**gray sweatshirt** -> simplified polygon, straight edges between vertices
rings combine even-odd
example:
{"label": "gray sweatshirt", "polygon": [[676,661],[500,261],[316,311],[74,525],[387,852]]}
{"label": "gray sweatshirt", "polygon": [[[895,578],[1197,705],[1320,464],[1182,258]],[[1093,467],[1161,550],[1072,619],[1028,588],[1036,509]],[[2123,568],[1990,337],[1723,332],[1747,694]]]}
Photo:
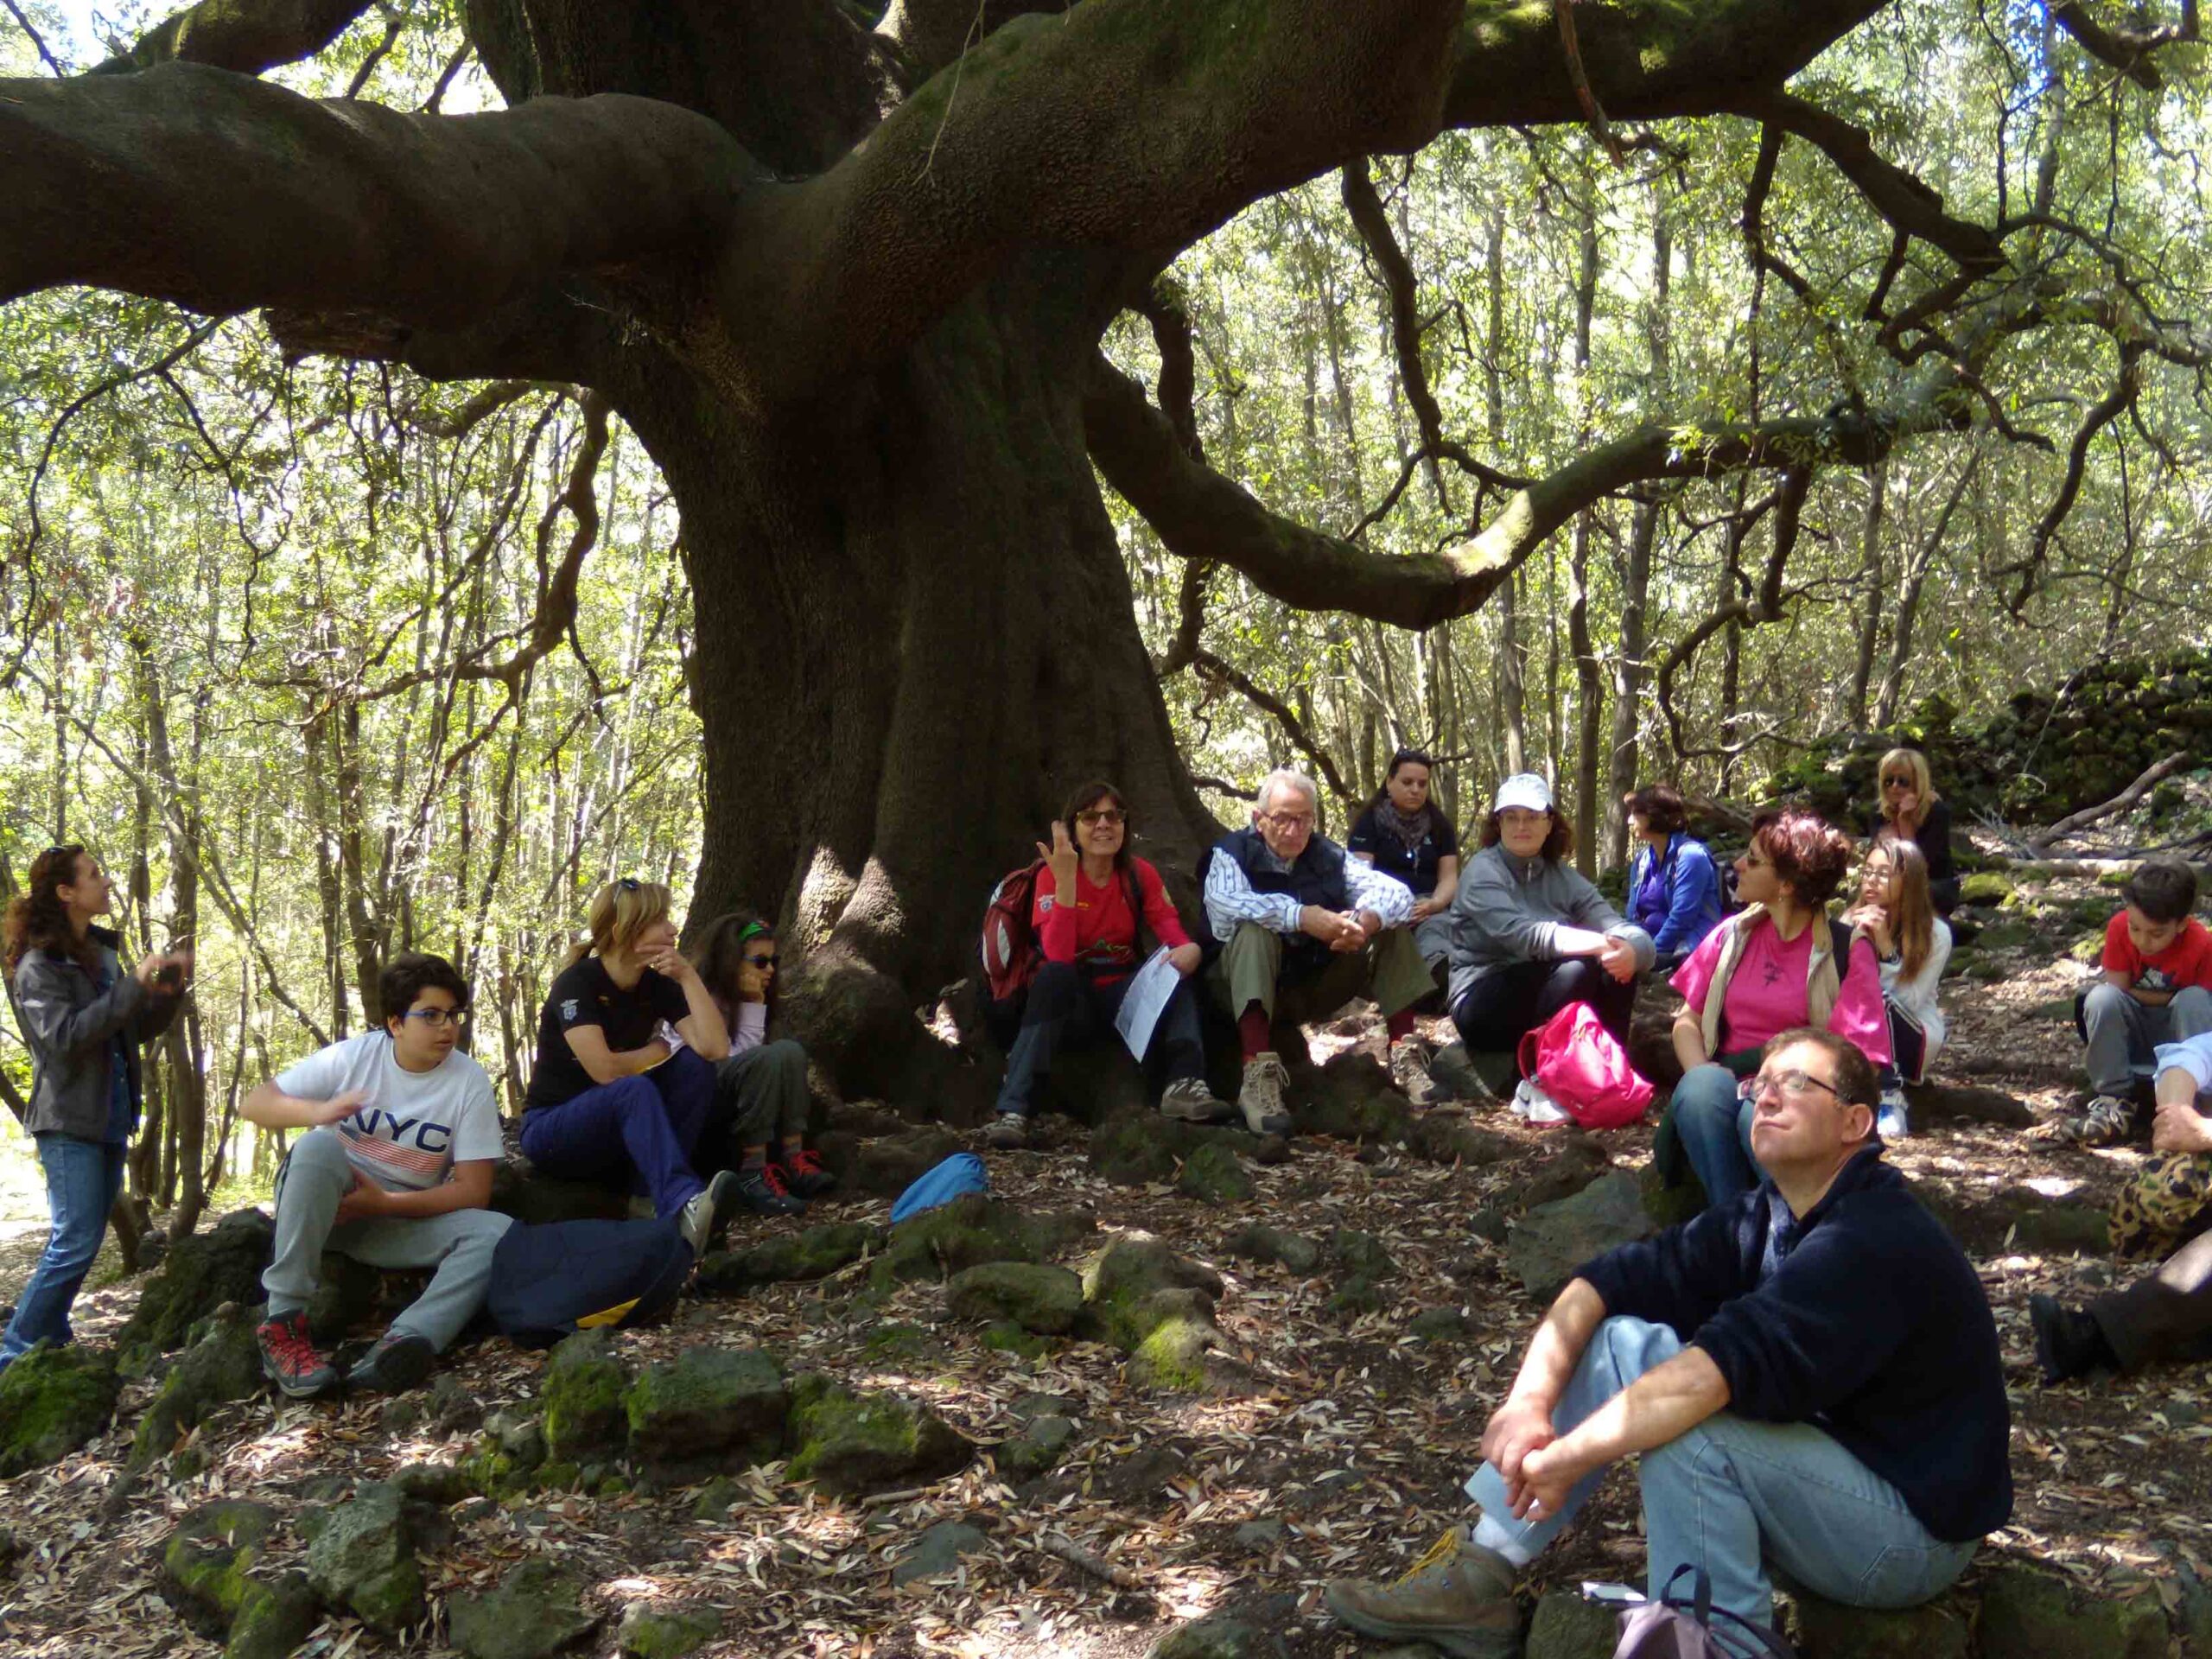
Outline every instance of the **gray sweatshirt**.
{"label": "gray sweatshirt", "polygon": [[1653,941],[1643,929],[1624,919],[1587,880],[1567,863],[1541,857],[1517,859],[1498,843],[1477,853],[1461,876],[1451,906],[1450,1000],[1455,1002],[1489,973],[1519,963],[1560,960],[1556,938],[1564,927],[1604,933],[1630,944],[1640,971],[1649,969],[1656,954]]}

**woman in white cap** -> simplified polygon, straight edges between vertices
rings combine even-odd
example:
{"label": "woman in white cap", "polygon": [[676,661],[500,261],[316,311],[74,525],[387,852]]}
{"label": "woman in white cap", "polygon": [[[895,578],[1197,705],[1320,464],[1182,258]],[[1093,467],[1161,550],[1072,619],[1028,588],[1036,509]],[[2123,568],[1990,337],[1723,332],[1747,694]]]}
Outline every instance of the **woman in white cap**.
{"label": "woman in white cap", "polygon": [[1460,1036],[1470,1052],[1513,1052],[1524,1034],[1576,1001],[1586,1002],[1625,1049],[1637,975],[1650,969],[1656,948],[1648,932],[1624,919],[1567,859],[1573,842],[1573,824],[1554,806],[1548,783],[1535,773],[1518,773],[1503,779],[1481,833],[1482,849],[1469,863],[1453,897],[1449,1008]]}

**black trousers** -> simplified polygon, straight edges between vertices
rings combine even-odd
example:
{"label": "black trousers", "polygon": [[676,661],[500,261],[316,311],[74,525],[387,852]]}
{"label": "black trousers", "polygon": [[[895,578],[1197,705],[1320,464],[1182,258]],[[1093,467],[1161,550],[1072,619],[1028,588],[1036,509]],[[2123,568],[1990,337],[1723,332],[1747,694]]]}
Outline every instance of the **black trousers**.
{"label": "black trousers", "polygon": [[[2158,1361],[2212,1359],[2212,1230],[2202,1231],[2167,1258],[2154,1274],[2123,1291],[2098,1297],[2088,1307],[2124,1370],[2131,1371]],[[2212,1206],[2201,1217],[2212,1229]]]}
{"label": "black trousers", "polygon": [[1454,1001],[1449,1012],[1469,1052],[1515,1052],[1524,1035],[1574,1001],[1586,1001],[1625,1052],[1637,981],[1618,982],[1591,957],[1572,957],[1555,961],[1524,963],[1491,971]]}
{"label": "black trousers", "polygon": [[[993,1024],[1001,1032],[1012,1028],[1006,1072],[997,1100],[998,1111],[1026,1114],[1032,1109],[1036,1085],[1049,1071],[1055,1055],[1064,1046],[1121,1042],[1114,1023],[1131,981],[1128,976],[1103,983],[1092,980],[1071,963],[1046,963],[1039,969],[1021,999],[1010,998],[993,1007]],[[1204,1055],[1192,981],[1186,979],[1173,991],[1154,1030],[1143,1066],[1153,1086],[1204,1075]]]}

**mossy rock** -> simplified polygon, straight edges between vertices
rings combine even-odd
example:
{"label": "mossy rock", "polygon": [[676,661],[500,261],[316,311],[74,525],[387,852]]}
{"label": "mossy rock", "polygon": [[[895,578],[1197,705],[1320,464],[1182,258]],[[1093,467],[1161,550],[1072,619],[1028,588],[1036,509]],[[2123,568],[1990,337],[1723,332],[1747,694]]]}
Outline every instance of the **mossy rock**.
{"label": "mossy rock", "polygon": [[891,1230],[886,1249],[871,1270],[871,1281],[886,1288],[899,1284],[944,1280],[969,1268],[995,1262],[1034,1262],[1038,1250],[1018,1209],[984,1194],[969,1193],[898,1224]]}
{"label": "mossy rock", "polygon": [[222,1404],[253,1397],[262,1391],[264,1379],[253,1313],[230,1304],[200,1326],[198,1335],[164,1378],[158,1393],[140,1420],[128,1462],[131,1469],[143,1469],[172,1450],[180,1437]]}
{"label": "mossy rock", "polygon": [[1221,1279],[1211,1269],[1180,1255],[1155,1236],[1133,1233],[1119,1237],[1085,1264],[1083,1273],[1085,1302],[1082,1327],[1094,1337],[1133,1354],[1169,1313],[1155,1300],[1167,1291],[1196,1290],[1210,1303],[1222,1293]]}
{"label": "mossy rock", "polygon": [[721,1522],[728,1520],[734,1509],[746,1501],[748,1496],[747,1487],[729,1476],[718,1476],[706,1483],[693,1503],[691,1512],[695,1519],[705,1522]]}
{"label": "mossy rock", "polygon": [[624,1609],[618,1629],[617,1650],[623,1659],[683,1659],[720,1636],[722,1622],[719,1611],[709,1605],[642,1601],[631,1603]]}
{"label": "mossy rock", "polygon": [[1423,1114],[1413,1123],[1408,1142],[1414,1154],[1432,1163],[1480,1167],[1510,1160],[1522,1154],[1524,1145],[1513,1138],[1476,1123],[1465,1110],[1453,1108],[1439,1108]]}
{"label": "mossy rock", "polygon": [[331,1605],[346,1607],[372,1628],[394,1635],[427,1617],[423,1577],[415,1554],[416,1537],[404,1496],[397,1487],[384,1483],[363,1482],[348,1500],[319,1514],[315,1520],[307,1558],[308,1575],[318,1593]]}
{"label": "mossy rock", "polygon": [[1971,1649],[1968,1611],[1947,1597],[1914,1607],[1897,1610],[1865,1609],[1831,1602],[1798,1587],[1794,1590],[1799,1644],[1808,1659],[1966,1659]]}
{"label": "mossy rock", "polygon": [[652,1478],[675,1484],[732,1466],[744,1467],[772,1460],[780,1453],[789,1401],[781,1365],[766,1351],[701,1346],[684,1350],[675,1360],[649,1367],[623,1396],[632,1450]]}
{"label": "mossy rock", "polygon": [[594,1329],[571,1333],[555,1347],[545,1370],[540,1390],[544,1442],[554,1457],[583,1456],[621,1442],[626,1424],[623,1397],[630,1379],[618,1356],[618,1338],[608,1330]]}
{"label": "mossy rock", "polygon": [[824,1376],[802,1376],[792,1387],[787,1435],[792,1453],[785,1472],[791,1481],[812,1481],[819,1491],[833,1496],[850,1497],[930,1483],[963,1468],[973,1458],[976,1447],[918,1402],[885,1394],[855,1394]]}
{"label": "mossy rock", "polygon": [[1313,1272],[1322,1256],[1321,1246],[1310,1237],[1257,1224],[1248,1224],[1230,1235],[1222,1246],[1223,1253],[1230,1257],[1281,1265],[1300,1276]]}
{"label": "mossy rock", "polygon": [[877,1240],[876,1230],[861,1224],[842,1223],[810,1227],[739,1251],[710,1253],[700,1265],[694,1278],[701,1290],[716,1294],[736,1292],[770,1283],[812,1281],[824,1279],[863,1256]]}
{"label": "mossy rock", "polygon": [[1067,1416],[1047,1414],[1033,1418],[1019,1434],[992,1449],[994,1464],[1005,1479],[1019,1483],[1041,1475],[1059,1461],[1078,1434],[1077,1425]]}
{"label": "mossy rock", "polygon": [[2170,1648],[2165,1613],[2155,1594],[2120,1600],[2107,1594],[2079,1599],[2063,1580],[2009,1561],[1984,1575],[1977,1635],[1980,1652],[2006,1659],[2164,1659]]}
{"label": "mossy rock", "polygon": [[170,1246],[160,1268],[147,1280],[136,1310],[116,1335],[117,1350],[126,1356],[125,1370],[142,1372],[153,1354],[172,1351],[188,1341],[193,1327],[226,1302],[249,1307],[264,1300],[259,1281],[273,1246],[273,1222],[259,1210],[244,1209],[226,1216],[211,1230],[180,1240]]}
{"label": "mossy rock", "polygon": [[1387,1070],[1376,1058],[1353,1050],[1334,1055],[1319,1068],[1304,1068],[1294,1073],[1286,1095],[1298,1132],[1377,1144],[1405,1144],[1411,1139],[1414,1119],[1406,1096],[1393,1085]]}
{"label": "mossy rock", "polygon": [[1380,1281],[1397,1276],[1399,1267],[1379,1238],[1373,1234],[1356,1230],[1338,1229],[1331,1236],[1331,1249],[1335,1260],[1348,1274]]}
{"label": "mossy rock", "polygon": [[251,1570],[279,1523],[276,1510],[266,1504],[242,1499],[226,1499],[199,1505],[187,1514],[162,1548],[162,1582],[172,1600],[204,1633],[226,1632],[245,1599]]}
{"label": "mossy rock", "polygon": [[1243,1129],[1189,1122],[1146,1110],[1122,1113],[1110,1117],[1091,1132],[1087,1160],[1093,1173],[1111,1184],[1133,1186],[1170,1184],[1177,1179],[1179,1164],[1186,1165],[1203,1148],[1214,1147],[1231,1156],[1269,1161],[1280,1138],[1255,1136]]}
{"label": "mossy rock", "polygon": [[1082,1278],[1065,1268],[1040,1263],[1003,1262],[981,1264],[957,1273],[947,1285],[947,1308],[954,1318],[989,1322],[1008,1320],[1023,1330],[1043,1335],[1064,1334],[1073,1327],[1084,1303]]}
{"label": "mossy rock", "polygon": [[1211,1317],[1211,1302],[1194,1291],[1157,1293],[1149,1304],[1156,1316],[1150,1330],[1130,1354],[1124,1375],[1137,1385],[1174,1393],[1197,1393],[1210,1390],[1217,1377],[1209,1358],[1222,1344],[1222,1334]]}
{"label": "mossy rock", "polygon": [[1210,1205],[1249,1202],[1256,1192],[1253,1179],[1233,1153],[1215,1143],[1197,1147],[1185,1161],[1176,1182],[1176,1191],[1184,1195]]}
{"label": "mossy rock", "polygon": [[41,1343],[15,1361],[0,1376],[0,1478],[10,1478],[70,1456],[103,1432],[111,1421],[121,1385],[111,1357],[77,1346],[57,1349]]}
{"label": "mossy rock", "polygon": [[1362,1316],[1380,1312],[1388,1306],[1388,1298],[1376,1279],[1366,1274],[1356,1274],[1345,1281],[1329,1298],[1326,1305],[1330,1313],[1340,1321],[1349,1324]]}
{"label": "mossy rock", "polygon": [[249,1580],[231,1625],[225,1650],[225,1659],[289,1659],[306,1640],[322,1616],[320,1603],[305,1574],[289,1571],[268,1581]]}
{"label": "mossy rock", "polygon": [[334,1250],[326,1250],[319,1262],[317,1289],[306,1307],[312,1337],[318,1344],[327,1347],[336,1346],[355,1328],[367,1322],[379,1306],[385,1275],[378,1268]]}
{"label": "mossy rock", "polygon": [[1011,1320],[992,1322],[983,1329],[981,1339],[983,1347],[988,1351],[1010,1354],[1022,1359],[1033,1361],[1042,1358],[1051,1351],[1052,1344],[1047,1338],[1033,1334]]}
{"label": "mossy rock", "polygon": [[1538,1600],[1530,1619],[1523,1659],[1611,1659],[1618,1641],[1618,1610],[1589,1602],[1570,1589],[1549,1591]]}
{"label": "mossy rock", "polygon": [[1438,1306],[1427,1309],[1414,1318],[1408,1326],[1409,1334],[1424,1342],[1439,1342],[1463,1339],[1473,1334],[1474,1327],[1458,1306]]}
{"label": "mossy rock", "polygon": [[1153,1648],[1147,1659],[1260,1659],[1280,1649],[1254,1624],[1227,1613],[1216,1613],[1179,1625],[1167,1632]]}
{"label": "mossy rock", "polygon": [[582,1609],[583,1581],[550,1561],[527,1560],[512,1568],[494,1589],[476,1593],[455,1592],[447,1599],[448,1624],[452,1642],[471,1659],[544,1659],[589,1635],[598,1621]]}
{"label": "mossy rock", "polygon": [[2005,905],[2016,893],[2016,885],[2011,877],[1997,871],[1985,871],[1965,876],[1961,883],[1961,903],[1967,905],[1993,906]]}
{"label": "mossy rock", "polygon": [[879,1363],[908,1363],[928,1356],[937,1346],[936,1339],[926,1328],[911,1323],[893,1321],[872,1327],[863,1342],[863,1351],[870,1361]]}

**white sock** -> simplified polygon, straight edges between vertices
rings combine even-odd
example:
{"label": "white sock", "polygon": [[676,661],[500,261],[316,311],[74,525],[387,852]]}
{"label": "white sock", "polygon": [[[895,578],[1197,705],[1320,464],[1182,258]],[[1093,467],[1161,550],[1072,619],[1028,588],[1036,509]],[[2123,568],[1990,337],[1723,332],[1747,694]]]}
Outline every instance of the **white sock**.
{"label": "white sock", "polygon": [[1520,1530],[1500,1522],[1485,1511],[1481,1516],[1472,1532],[1472,1541],[1492,1551],[1517,1568],[1527,1567],[1535,1555]]}

